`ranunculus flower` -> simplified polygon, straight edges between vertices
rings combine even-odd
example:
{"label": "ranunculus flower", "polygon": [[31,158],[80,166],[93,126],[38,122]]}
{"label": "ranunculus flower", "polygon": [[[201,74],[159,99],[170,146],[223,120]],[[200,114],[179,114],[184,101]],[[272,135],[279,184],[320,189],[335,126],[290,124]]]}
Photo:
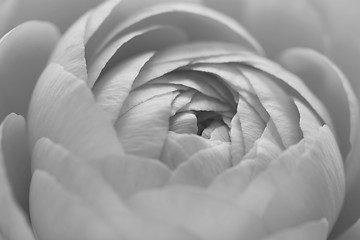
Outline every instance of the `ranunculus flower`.
{"label": "ranunculus flower", "polygon": [[[0,185],[0,239],[269,239],[327,239],[333,230],[334,237],[355,221],[356,215],[349,217],[348,208],[357,196],[351,195],[358,168],[356,151],[359,123],[358,102],[350,84],[340,69],[325,56],[342,44],[335,29],[331,36],[317,31],[316,12],[304,20],[298,17],[299,9],[314,10],[314,6],[306,1],[294,1],[282,7],[285,1],[275,0],[264,6],[258,1],[228,1],[222,5],[214,1],[125,1],[114,0],[105,2],[83,15],[61,36],[52,24],[41,22],[27,22],[8,32],[0,41],[1,118],[13,111],[27,118],[12,113],[6,117],[0,127]],[[0,12],[27,13],[4,16],[2,32],[27,19],[52,20],[64,31],[79,13],[101,1],[75,3],[37,0],[49,8],[37,15],[39,9],[24,1],[3,1]],[[328,4],[318,1],[316,9],[326,12],[329,19],[339,19],[321,6],[337,6],[337,0]],[[341,66],[343,55],[332,57]],[[340,239],[350,239],[354,233],[350,231]],[[62,13],[65,7],[70,9],[68,18]],[[345,69],[351,80],[355,71]],[[327,41],[316,42],[326,36]],[[312,33],[303,36],[294,33]],[[341,209],[346,195],[345,207]]]}

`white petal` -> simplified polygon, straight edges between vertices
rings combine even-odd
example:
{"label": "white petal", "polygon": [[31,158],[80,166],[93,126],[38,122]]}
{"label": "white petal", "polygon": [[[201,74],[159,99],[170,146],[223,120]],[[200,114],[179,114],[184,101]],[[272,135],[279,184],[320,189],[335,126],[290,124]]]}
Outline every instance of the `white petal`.
{"label": "white petal", "polygon": [[261,44],[270,58],[275,58],[281,51],[290,47],[300,46],[317,49],[321,51],[325,49],[326,39],[326,27],[319,14],[310,1],[298,0],[291,1],[281,0],[272,0],[264,2],[260,0],[226,0],[221,3],[215,0],[204,0],[211,6],[226,13],[236,19],[246,27],[249,31]]}
{"label": "white petal", "polygon": [[100,78],[95,85],[92,90],[97,102],[104,110],[107,114],[112,123],[114,123],[118,117],[121,108],[123,104],[131,89],[133,82],[138,74],[140,70],[143,66],[150,58],[154,54],[150,53],[148,54],[144,54],[129,60],[122,64],[118,64],[117,66]]}
{"label": "white petal", "polygon": [[[1,25],[0,28],[0,36],[4,33],[3,31],[9,30],[17,25],[27,21],[36,19],[40,20],[53,22],[63,33],[75,20],[89,9],[94,7],[105,0],[80,0],[76,1],[68,0],[59,1],[55,0],[34,0],[30,2],[26,0],[15,0],[17,1],[9,0],[4,0],[0,8],[5,8],[7,14],[3,14],[1,11],[0,18]],[[64,16],[64,12],[66,12],[66,16]],[[7,10],[6,5],[9,5]]]}
{"label": "white petal", "polygon": [[169,126],[169,121],[171,110],[171,103],[174,97],[172,93],[167,94],[154,97],[144,102],[134,106],[127,111],[121,114],[115,124],[115,127],[120,141],[124,147],[124,149],[127,153],[139,156],[148,157],[158,159],[160,155],[164,142],[166,138]]}
{"label": "white petal", "polygon": [[89,12],[81,17],[77,22],[75,22],[63,36],[54,50],[51,57],[50,62],[59,64],[67,71],[71,73],[80,79],[87,81],[87,72],[85,54],[85,45],[94,34],[109,15],[113,9],[121,0],[109,0]]}
{"label": "white petal", "polygon": [[28,204],[28,198],[31,175],[31,171],[30,167],[31,159],[28,147],[28,139],[26,125],[24,118],[14,114],[10,114],[4,121],[1,130],[1,145],[5,169],[15,198],[17,202],[21,207],[25,214],[28,214],[29,209]]}
{"label": "white petal", "polygon": [[91,59],[87,59],[88,75],[89,73],[88,80],[90,87],[94,84],[101,73],[112,67],[120,62],[126,61],[130,58],[151,51],[155,51],[185,42],[186,40],[186,35],[179,29],[161,25],[159,26],[152,26],[132,32],[126,34],[112,43]]}
{"label": "white petal", "polygon": [[183,30],[187,35],[190,41],[212,41],[233,42],[252,50],[261,54],[263,52],[259,44],[248,34],[246,30],[235,21],[227,16],[213,10],[197,4],[181,3],[181,1],[172,2],[167,0],[165,4],[154,4],[152,5],[147,2],[141,6],[146,7],[128,17],[129,12],[121,13],[121,7],[125,7],[120,5],[117,14],[121,16],[117,20],[117,25],[113,24],[112,32],[105,34],[107,37],[102,45],[105,45],[118,35],[130,30],[133,31],[143,27],[166,24]]}
{"label": "white petal", "polygon": [[0,40],[0,121],[8,114],[12,112],[26,116],[27,114],[30,98],[37,80],[44,68],[46,67],[47,61],[59,37],[58,30],[52,25],[48,23],[32,21],[22,24],[13,29]]}
{"label": "white petal", "polygon": [[169,178],[171,173],[167,167],[159,161],[154,159],[138,157],[130,155],[122,155],[118,156],[107,156],[101,159],[93,159],[88,162],[98,169],[98,171],[102,173],[103,178],[107,180],[121,197],[125,199],[136,193],[147,189],[160,188],[165,185]]}
{"label": "white petal", "polygon": [[243,46],[229,43],[219,42],[212,42],[208,40],[204,42],[193,42],[186,44],[170,48],[166,50],[160,51],[151,59],[147,62],[134,83],[134,88],[138,87],[148,82],[153,79],[161,76],[176,69],[186,66],[194,62],[199,62],[199,61],[214,57],[217,59],[222,56],[233,55],[241,55],[245,54],[250,55],[254,55],[254,54],[245,49]]}
{"label": "white petal", "polygon": [[108,119],[105,117],[105,113],[96,104],[92,94],[84,82],[68,72],[58,65],[50,64],[43,73],[34,91],[34,95],[30,104],[29,117],[29,135],[32,148],[38,139],[45,137],[49,138],[54,142],[62,145],[73,153],[86,159],[91,158],[95,158],[111,154],[118,154],[122,152],[121,145],[117,138],[115,130]]}
{"label": "white petal", "polygon": [[293,101],[284,90],[274,83],[264,75],[258,72],[251,70],[247,69],[243,69],[243,73],[248,79],[255,91],[261,103],[273,121],[279,133],[283,143],[286,148],[296,143],[301,140],[302,136],[301,130],[299,126],[299,114]]}
{"label": "white petal", "polygon": [[349,83],[345,77],[339,69],[325,57],[315,51],[308,49],[290,49],[283,53],[281,60],[285,67],[291,71],[299,75],[320,100],[321,100],[327,108],[335,125],[335,127],[339,145],[344,159],[348,154],[350,148],[351,148],[350,144],[353,142],[357,132],[353,130],[357,126],[359,119],[359,114],[358,103]]}
{"label": "white petal", "polygon": [[[39,239],[127,239],[131,240],[142,239],[146,236],[152,239],[199,239],[193,234],[176,226],[165,223],[161,223],[143,218],[129,209],[123,202],[120,195],[116,194],[112,187],[103,179],[100,173],[108,174],[113,164],[116,170],[119,166],[112,160],[104,164],[94,162],[100,169],[104,168],[101,173],[88,164],[72,155],[68,151],[46,139],[42,139],[37,142],[34,152],[34,162],[41,170],[36,170],[33,176],[30,194],[30,205],[32,222]],[[136,182],[129,179],[121,179],[130,182]],[[139,173],[145,173],[138,167]],[[132,160],[136,161],[136,159],[129,159],[131,165]],[[125,167],[125,172],[130,169]],[[111,178],[115,175],[105,177]]]}
{"label": "white petal", "polygon": [[[8,182],[14,179],[14,175],[9,178],[8,174],[14,174],[12,170],[8,173],[7,172],[8,167],[5,159],[3,146],[4,142],[4,137],[9,138],[9,134],[14,131],[21,131],[21,120],[17,119],[13,116],[9,116],[0,126],[0,139],[1,143],[0,148],[0,213],[0,234],[4,239],[15,240],[21,239],[28,240],[34,240],[34,237],[29,225],[28,220],[25,216],[23,212],[19,207],[13,194],[15,193],[18,195],[17,191],[21,189],[25,191],[27,190],[15,182]],[[11,185],[15,183],[20,188],[12,190]],[[19,123],[19,129],[11,129],[12,127],[16,127]],[[19,151],[21,151],[21,147],[22,143],[20,143],[20,147]],[[18,183],[22,184],[20,179]],[[23,169],[18,172],[21,173]]]}
{"label": "white petal", "polygon": [[251,183],[249,190],[251,189],[251,184],[256,190],[256,184],[268,186],[269,184],[276,188],[276,192],[268,207],[264,217],[267,226],[274,231],[294,226],[308,220],[314,220],[326,217],[329,223],[330,229],[334,224],[341,207],[344,195],[345,186],[343,168],[340,154],[337,150],[336,143],[328,128],[324,125],[313,137],[313,143],[308,145],[310,147],[304,151],[301,145],[288,148],[281,157],[272,164]]}
{"label": "white petal", "polygon": [[92,207],[84,203],[86,202],[73,192],[71,192],[63,186],[53,177],[47,173],[41,170],[36,170],[33,175],[30,192],[30,207],[32,223],[35,232],[38,239],[42,240],[79,239],[87,239],[91,240],[100,239],[120,239],[110,225],[104,221]]}
{"label": "white petal", "polygon": [[307,239],[316,240],[326,240],[327,238],[328,227],[328,223],[325,219],[321,219],[323,220],[317,221],[308,222],[306,223],[301,225],[294,228],[287,229],[278,233],[276,233],[268,237],[261,239],[264,240],[286,240],[290,239],[295,240],[303,240]]}
{"label": "white petal", "polygon": [[224,171],[232,166],[231,160],[230,149],[230,145],[226,143],[217,145],[211,148],[202,150],[193,155],[185,162],[179,165],[173,173],[168,183],[172,185],[185,184],[203,187],[207,187],[213,180],[216,176],[220,174]]}
{"label": "white petal", "polygon": [[135,210],[147,217],[152,219],[176,224],[192,231],[204,239],[211,240],[225,239],[229,240],[242,239],[255,240],[265,235],[266,231],[263,227],[261,220],[245,209],[240,208],[230,201],[214,197],[198,189],[169,187],[163,190],[142,192],[136,195],[129,200],[129,205]]}

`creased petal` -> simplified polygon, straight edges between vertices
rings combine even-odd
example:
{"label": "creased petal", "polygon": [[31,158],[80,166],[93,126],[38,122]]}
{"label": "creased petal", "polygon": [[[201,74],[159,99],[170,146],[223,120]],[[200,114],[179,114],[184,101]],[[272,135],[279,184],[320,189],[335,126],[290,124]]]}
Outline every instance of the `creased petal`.
{"label": "creased petal", "polygon": [[12,112],[26,116],[31,95],[38,78],[45,67],[52,50],[56,43],[59,37],[59,33],[55,26],[48,23],[32,21],[34,22],[28,22],[18,26],[5,35],[0,41],[0,121],[8,114]]}
{"label": "creased petal", "polygon": [[60,146],[53,144],[49,139],[40,139],[36,144],[33,157],[33,163],[39,168],[34,173],[30,193],[30,205],[32,222],[39,239],[127,239],[131,240],[148,238],[153,239],[199,239],[192,233],[176,226],[145,219],[133,212],[123,202],[121,196],[116,194],[114,190],[102,177],[100,173],[86,162],[79,159]]}
{"label": "creased petal", "polygon": [[91,87],[97,79],[101,72],[112,67],[113,66],[134,56],[151,51],[155,51],[164,48],[182,43],[187,40],[186,34],[179,29],[164,25],[156,25],[126,34],[112,43],[104,49],[97,55],[87,61],[89,72],[88,81]]}
{"label": "creased petal", "polygon": [[130,92],[133,82],[138,74],[140,70],[143,66],[151,57],[154,53],[147,53],[149,54],[144,54],[129,60],[122,64],[119,64],[105,75],[96,83],[92,90],[97,102],[104,110],[108,116],[110,120],[114,123],[117,119],[121,109],[126,99]]}
{"label": "creased petal", "polygon": [[171,103],[173,99],[173,93],[164,95],[160,95],[135,106],[127,111],[121,114],[115,124],[115,127],[120,141],[124,148],[125,152],[140,156],[158,159],[168,132],[169,120],[171,109]]}
{"label": "creased petal", "polygon": [[122,152],[121,145],[117,138],[115,130],[108,119],[105,117],[105,113],[96,104],[93,96],[90,90],[85,83],[58,65],[50,64],[43,73],[34,91],[34,95],[30,104],[29,117],[29,135],[32,148],[37,140],[43,137],[47,137],[56,143],[60,144],[75,154],[88,159],[100,157],[106,155],[112,154],[116,155]]}
{"label": "creased petal", "polygon": [[[277,191],[269,205],[264,217],[268,227],[273,230],[279,230],[288,227],[292,227],[305,221],[326,217],[330,226],[329,230],[333,226],[341,207],[344,195],[345,186],[344,181],[343,168],[340,154],[336,149],[336,143],[328,128],[324,126],[313,136],[313,140],[307,139],[313,142],[308,145],[309,149],[305,151],[297,146],[291,147],[262,174],[252,183],[255,186],[260,183],[267,185],[271,182]],[[252,188],[250,184],[249,190]],[[305,143],[305,150],[307,146]]]}
{"label": "creased petal", "polygon": [[121,0],[109,0],[97,7],[90,11],[86,14],[81,17],[77,22],[72,25],[69,29],[62,37],[51,56],[50,62],[59,64],[67,71],[68,71],[77,77],[85,81],[86,81],[87,77],[87,72],[85,54],[85,45],[89,40],[95,33],[100,26],[107,18],[111,12],[114,8]]}
{"label": "creased petal", "polygon": [[307,49],[291,49],[284,52],[281,57],[281,61],[284,66],[301,77],[308,86],[322,101],[327,108],[332,118],[335,125],[338,141],[343,157],[346,158],[353,142],[357,132],[356,130],[359,120],[359,115],[358,102],[346,78],[338,68],[326,58],[313,50]]}
{"label": "creased petal", "polygon": [[[19,191],[23,190],[23,194],[28,192],[27,187],[29,174],[26,177],[26,171],[24,178],[14,179],[15,176],[8,176],[14,173],[13,165],[9,166],[9,160],[14,160],[20,162],[12,162],[13,164],[17,164],[26,159],[6,159],[9,152],[8,145],[20,135],[22,130],[20,126],[24,127],[24,122],[18,116],[11,115],[4,120],[0,127],[0,187],[0,234],[4,239],[15,240],[21,239],[28,240],[34,240],[34,237],[29,225],[28,220],[18,205],[24,203],[23,201],[17,202],[21,199],[16,200],[15,197],[19,197]],[[20,151],[24,143],[20,142],[18,151]],[[22,164],[19,171],[23,171],[26,166]],[[5,143],[3,138],[7,138],[9,142]],[[7,154],[5,156],[5,150],[7,150]]]}
{"label": "creased petal", "polygon": [[[113,24],[112,31],[105,34],[106,38],[101,46],[106,45],[117,36],[127,32],[154,25],[161,25],[165,24],[180,29],[187,34],[189,41],[212,41],[235,42],[250,49],[262,54],[263,52],[260,45],[256,41],[244,28],[235,21],[227,16],[206,7],[193,3],[197,1],[191,0],[192,3],[184,3],[184,1],[169,1],[157,0],[160,4],[154,4],[150,5],[148,0],[146,3],[141,4],[144,8],[137,12],[133,12],[132,16],[126,18],[129,13],[124,11],[121,7],[125,8],[126,2],[123,6],[119,5],[117,15],[119,15],[117,25]],[[131,8],[127,10],[133,10]]]}
{"label": "creased petal", "polygon": [[181,184],[187,184],[195,186],[205,187],[209,185],[217,175],[221,174],[224,171],[232,166],[230,151],[230,144],[226,143],[223,143],[208,149],[203,150],[198,152],[186,161],[179,165],[173,173],[170,179],[168,184],[174,185]]}

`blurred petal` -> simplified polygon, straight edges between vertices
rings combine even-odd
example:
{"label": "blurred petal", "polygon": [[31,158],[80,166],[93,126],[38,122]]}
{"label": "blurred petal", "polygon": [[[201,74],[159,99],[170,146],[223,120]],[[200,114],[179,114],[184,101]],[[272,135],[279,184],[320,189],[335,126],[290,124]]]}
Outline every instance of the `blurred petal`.
{"label": "blurred petal", "polygon": [[28,147],[28,139],[26,125],[24,118],[20,116],[14,114],[10,114],[4,121],[1,131],[2,136],[1,141],[1,145],[3,153],[4,161],[4,165],[6,168],[7,175],[15,198],[17,202],[22,208],[22,209],[27,215],[29,210],[28,203],[28,198],[31,175],[30,165],[31,161],[30,155]]}
{"label": "blurred petal", "polygon": [[226,143],[223,143],[218,145],[211,148],[202,150],[198,152],[191,157],[186,161],[181,164],[175,169],[170,178],[168,184],[173,185],[179,185],[177,184],[186,185],[184,184],[203,187],[207,187],[213,180],[216,176],[220,174],[224,171],[232,166],[231,160],[230,149],[230,144]]}
{"label": "blurred petal", "polygon": [[357,133],[356,129],[359,121],[359,115],[358,102],[347,79],[339,69],[325,57],[314,51],[309,49],[291,49],[284,52],[281,56],[281,61],[283,65],[291,71],[300,76],[308,86],[310,90],[314,92],[326,106],[334,122],[339,145],[346,165],[355,160],[345,160],[351,148]]}
{"label": "blurred petal", "polygon": [[[26,116],[31,95],[37,80],[46,65],[48,59],[59,37],[58,31],[52,24],[41,22],[28,22],[18,26],[5,35],[0,41],[0,121],[8,114],[12,112]],[[11,0],[5,2],[11,2]]]}
{"label": "blurred petal", "polygon": [[145,158],[129,155],[122,155],[118,156],[107,156],[103,158],[90,160],[89,163],[99,170],[97,171],[102,172],[103,178],[107,180],[121,197],[125,199],[136,193],[147,189],[160,188],[167,182],[171,174],[170,170],[166,166],[156,159]]}
{"label": "blurred petal", "polygon": [[360,36],[357,38],[343,38],[337,42],[333,43],[331,47],[332,51],[329,56],[340,68],[345,74],[350,81],[359,100],[360,98],[360,80],[359,82],[360,70],[359,66],[360,58]]}
{"label": "blurred petal", "polygon": [[29,115],[29,135],[32,148],[39,138],[46,137],[68,149],[75,154],[85,159],[98,158],[108,155],[115,155],[123,153],[120,143],[117,138],[115,130],[105,114],[95,102],[94,98],[90,90],[82,80],[80,80],[57,64],[50,64],[42,74],[34,91],[34,95],[30,104]]}
{"label": "blurred petal", "polygon": [[328,223],[325,219],[321,219],[323,220],[317,221],[309,222],[294,228],[287,229],[278,233],[276,233],[270,236],[263,239],[264,240],[290,240],[288,239],[295,240],[326,240],[327,238],[328,227]]}
{"label": "blurred petal", "polygon": [[[23,211],[19,207],[15,197],[19,197],[19,191],[23,190],[28,193],[27,186],[28,182],[24,183],[29,175],[25,174],[24,179],[21,178],[14,181],[14,176],[8,176],[14,173],[12,168],[6,160],[5,149],[9,152],[8,145],[12,140],[16,140],[16,139],[22,130],[20,125],[24,126],[23,118],[22,120],[10,114],[0,126],[0,139],[1,143],[0,148],[0,221],[0,238],[12,240],[17,240],[21,239],[28,240],[34,240],[34,237],[29,225],[28,220],[23,213]],[[20,142],[18,151],[20,151],[23,146],[23,142]],[[23,172],[25,165],[21,165],[19,171]],[[9,137],[13,138],[5,140],[10,142],[5,143],[3,138],[9,138]],[[27,159],[14,159],[21,161]],[[7,172],[7,168],[11,168],[9,172]],[[20,205],[24,203],[24,201],[20,201]],[[11,185],[16,188],[12,189]],[[13,158],[8,160],[14,160]],[[18,162],[14,164],[20,163]]]}
{"label": "blurred petal", "polygon": [[[132,212],[123,202],[121,196],[117,195],[110,185],[104,180],[99,172],[84,161],[80,160],[58,145],[53,144],[50,140],[42,139],[36,143],[32,162],[42,170],[35,170],[31,187],[30,203],[32,222],[38,236],[43,239],[143,239],[147,237],[151,239],[200,239],[191,233],[175,226],[145,219]],[[109,169],[114,162],[108,165],[99,165]]]}
{"label": "blurred petal", "polygon": [[336,238],[336,240],[356,240],[360,239],[360,220],[358,220],[355,224],[345,231],[341,236]]}
{"label": "blurred petal", "polygon": [[354,143],[354,147],[352,151],[349,156],[349,160],[352,160],[352,162],[349,162],[346,167],[346,182],[347,186],[346,192],[347,192],[343,206],[343,208],[339,216],[337,223],[333,229],[332,235],[336,237],[352,225],[359,219],[360,215],[360,205],[359,207],[360,197],[359,187],[360,179],[360,166],[359,161],[360,157],[360,126],[358,126],[358,135]]}
{"label": "blurred petal", "polygon": [[270,58],[274,58],[282,51],[290,47],[307,47],[316,49],[320,51],[324,51],[326,40],[326,29],[321,18],[315,7],[306,0],[294,0],[290,1],[284,0],[269,0],[265,2],[261,0],[229,0],[220,2],[215,0],[206,0],[210,6],[222,11],[235,18],[246,27],[249,31],[260,43],[264,48],[267,54]]}
{"label": "blurred petal", "polygon": [[336,219],[342,204],[345,188],[343,169],[340,153],[338,152],[336,143],[329,129],[324,125],[308,139],[305,145],[303,140],[297,144],[290,147],[280,154],[278,159],[273,160],[265,170],[263,165],[255,163],[258,161],[245,161],[241,162],[234,168],[218,176],[208,190],[213,194],[233,199],[241,206],[258,214],[264,219],[265,225],[269,231],[273,233],[288,228],[294,227],[307,221],[319,219],[324,217],[329,221],[330,231]]}
{"label": "blurred petal", "polygon": [[[119,216],[122,217],[128,215],[128,210],[114,190],[111,187],[101,176],[99,172],[83,161],[82,161],[60,146],[53,143],[50,140],[42,138],[35,145],[33,153],[33,161],[34,169],[38,169],[41,171],[46,171],[50,178],[54,178],[55,182],[66,190],[70,194],[81,198],[85,206],[91,207],[94,212],[100,213],[102,220],[109,224],[110,229],[114,227],[113,224],[117,221]],[[34,218],[35,215],[40,216],[43,214],[35,212],[40,210],[34,210],[33,206],[39,204],[33,200],[35,196],[30,196],[31,206],[31,216],[32,220],[38,220],[42,221],[45,219]],[[35,224],[37,232],[42,228],[47,229],[46,225],[42,225],[37,222]],[[54,215],[52,221],[56,221],[55,218],[60,216]],[[39,201],[44,201],[44,199],[39,200],[40,196],[35,198]],[[53,232],[55,236],[59,233]],[[57,203],[62,202],[57,199]],[[57,229],[56,231],[61,231],[61,229]],[[63,201],[67,201],[65,197]],[[50,222],[46,224],[52,224]],[[47,205],[52,205],[48,203]]]}
{"label": "blurred petal", "polygon": [[295,146],[290,148],[281,155],[279,160],[270,165],[267,170],[251,183],[248,189],[251,190],[251,185],[263,184],[268,185],[270,182],[277,190],[274,197],[270,203],[264,217],[268,227],[273,230],[279,230],[288,227],[293,227],[306,221],[313,220],[326,217],[329,223],[329,229],[332,228],[340,210],[344,196],[345,187],[342,162],[340,154],[337,149],[337,145],[328,128],[325,126],[320,128],[318,132],[314,133],[312,139],[307,139],[308,143],[303,146],[308,149],[304,151]]}
{"label": "blurred petal", "polygon": [[4,6],[9,5],[7,12],[12,14],[0,14],[0,36],[7,31],[19,24],[26,21],[31,20],[40,20],[53,22],[63,33],[80,15],[89,9],[94,7],[105,0],[79,0],[75,1],[69,0],[64,0],[60,1],[54,0],[34,0],[30,1],[26,0],[5,0],[0,5],[0,9]]}
{"label": "blurred petal", "polygon": [[258,217],[250,212],[245,208],[240,208],[232,202],[228,200],[214,197],[207,193],[195,188],[175,187],[170,187],[162,190],[146,191],[133,196],[129,201],[129,205],[136,211],[148,218],[164,222],[172,223],[190,230],[197,234],[204,239],[211,240],[225,239],[230,240],[244,239],[251,240],[259,239],[266,234],[266,229],[263,227],[262,222]]}

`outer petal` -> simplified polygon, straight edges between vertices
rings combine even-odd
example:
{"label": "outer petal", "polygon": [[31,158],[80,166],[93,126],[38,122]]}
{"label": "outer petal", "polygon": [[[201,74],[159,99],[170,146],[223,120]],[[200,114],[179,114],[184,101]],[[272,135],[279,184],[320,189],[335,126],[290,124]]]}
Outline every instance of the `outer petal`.
{"label": "outer petal", "polygon": [[1,143],[1,147],[3,151],[4,162],[9,181],[13,190],[14,196],[18,203],[22,208],[25,213],[28,214],[28,199],[30,180],[31,176],[30,165],[30,155],[28,147],[28,141],[26,125],[23,117],[14,114],[10,114],[4,121],[1,131],[2,136]]}
{"label": "outer petal", "polygon": [[346,78],[340,70],[332,63],[322,55],[310,49],[291,49],[284,52],[281,56],[281,61],[283,65],[291,71],[299,75],[313,92],[321,99],[327,108],[334,122],[339,145],[344,158],[346,158],[351,148],[357,133],[356,129],[359,121],[359,108],[357,100]]}
{"label": "outer petal", "polygon": [[337,240],[356,240],[360,239],[360,220],[359,220],[345,232],[339,237],[335,239]]}
{"label": "outer petal", "polygon": [[116,155],[121,154],[122,149],[112,125],[98,105],[96,105],[95,100],[90,90],[85,83],[58,65],[50,64],[42,74],[36,87],[31,102],[29,112],[29,131],[31,147],[33,147],[36,141],[42,137],[46,137],[57,143],[61,144],[75,154],[85,158],[85,159],[100,158],[105,155]]}
{"label": "outer petal", "polygon": [[[18,192],[22,187],[21,180],[15,181],[13,177],[9,178],[7,170],[9,163],[3,158],[6,157],[3,150],[9,150],[7,145],[4,141],[8,141],[11,137],[15,138],[18,137],[16,131],[21,131],[20,125],[18,130],[16,126],[22,123],[16,122],[20,120],[18,118],[12,115],[7,118],[0,127],[0,139],[1,143],[0,148],[0,218],[0,239],[2,238],[12,240],[17,240],[21,239],[28,240],[33,240],[34,238],[29,226],[26,218],[22,212],[19,208],[13,195],[15,192],[16,196]],[[10,184],[18,188],[11,189]],[[11,168],[14,166],[10,166],[10,175],[12,172]],[[23,165],[19,167],[21,169],[26,166]],[[27,191],[23,188],[22,190]],[[24,127],[24,122],[22,124]],[[17,149],[20,151],[22,149]],[[20,142],[20,146],[22,145]]]}
{"label": "outer petal", "polygon": [[359,172],[360,166],[359,161],[359,149],[358,147],[360,139],[359,133],[360,129],[359,124],[359,108],[358,101],[349,83],[343,74],[328,60],[313,50],[305,49],[289,49],[281,56],[281,61],[287,68],[300,76],[314,93],[324,102],[334,122],[339,144],[341,149],[345,164],[347,187],[347,195],[345,200],[344,207],[339,218],[338,222],[333,231],[334,234],[338,234],[357,220],[360,215],[360,210],[358,203],[360,196],[357,191],[359,180]]}
{"label": "outer petal", "polygon": [[45,67],[48,59],[59,37],[59,33],[55,27],[49,23],[37,22],[27,22],[15,28],[0,40],[0,121],[9,113],[14,112],[26,116],[31,95],[36,82],[41,73]]}
{"label": "outer petal", "polygon": [[206,240],[216,240],[220,239],[233,240],[242,239],[253,240],[258,239],[265,235],[267,231],[262,224],[262,222],[255,214],[251,213],[248,209],[239,207],[231,201],[215,197],[199,189],[187,187],[170,187],[161,190],[151,191],[145,191],[135,195],[129,199],[129,205],[137,212],[143,215],[144,217],[163,222],[172,223],[194,232]]}
{"label": "outer petal", "polygon": [[281,0],[271,0],[266,2],[259,0],[228,0],[224,2],[220,2],[215,0],[207,0],[209,5],[226,13],[233,17],[243,24],[260,43],[264,48],[269,57],[273,58],[284,49],[297,46],[308,47],[323,51],[326,43],[326,34],[324,24],[317,11],[307,0],[295,0],[291,1]]}
{"label": "outer petal", "polygon": [[328,223],[325,219],[321,219],[323,220],[310,222],[297,227],[285,230],[265,238],[262,240],[287,240],[291,239],[292,240],[326,240],[327,238],[328,227]]}
{"label": "outer petal", "polygon": [[[68,0],[59,1],[55,0],[34,0],[30,1],[24,0],[5,0],[0,3],[1,12],[0,10],[0,36],[12,28],[21,23],[26,21],[35,19],[53,22],[63,32],[81,15],[87,10],[94,7],[105,0],[80,0],[76,1]],[[5,13],[3,15],[2,9]]]}
{"label": "outer petal", "polygon": [[32,221],[34,227],[40,240],[45,239],[125,239],[131,240],[148,238],[161,240],[176,239],[200,239],[192,233],[176,226],[145,219],[133,212],[124,204],[123,200],[105,180],[98,171],[63,148],[46,139],[41,139],[36,144],[33,156],[33,163],[43,170],[36,170],[34,174],[30,192],[30,205]]}

